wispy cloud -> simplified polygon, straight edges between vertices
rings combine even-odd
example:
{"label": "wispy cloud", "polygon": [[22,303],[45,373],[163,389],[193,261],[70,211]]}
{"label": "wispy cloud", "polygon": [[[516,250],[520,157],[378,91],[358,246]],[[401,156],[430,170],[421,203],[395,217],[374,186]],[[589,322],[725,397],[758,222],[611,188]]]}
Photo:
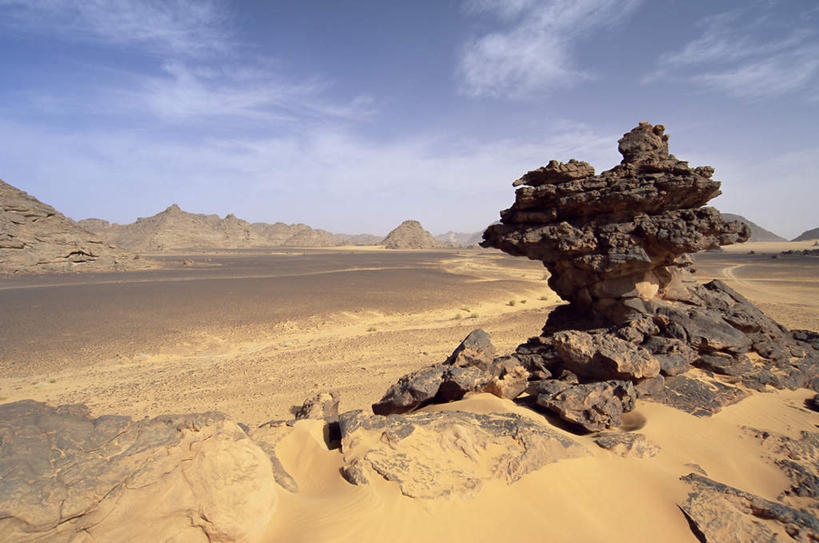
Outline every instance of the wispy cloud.
{"label": "wispy cloud", "polygon": [[5,27],[20,31],[45,31],[68,39],[85,41],[94,40],[127,45],[137,44],[158,52],[180,54],[198,54],[227,46],[226,16],[218,3],[207,0],[66,0],[0,0],[0,7],[4,12]]}
{"label": "wispy cloud", "polygon": [[743,8],[706,17],[699,22],[700,35],[683,46],[680,50],[663,53],[659,58],[656,70],[644,78],[644,82],[649,83],[660,80],[686,81],[710,90],[736,97],[754,99],[778,96],[799,91],[815,85],[819,76],[819,33],[816,29],[816,10],[789,10],[787,5],[750,4]]}
{"label": "wispy cloud", "polygon": [[372,100],[364,95],[339,100],[326,97],[332,84],[319,75],[305,78],[289,77],[275,60],[265,59],[246,49],[231,33],[231,15],[226,4],[209,0],[53,0],[39,2],[17,0],[0,0],[4,15],[0,27],[16,33],[39,33],[69,42],[97,42],[106,46],[126,48],[145,59],[129,68],[93,67],[100,77],[80,93],[80,102],[72,104],[63,89],[55,90],[60,96],[30,94],[25,97],[35,109],[58,103],[64,108],[76,107],[77,113],[90,107],[87,98],[94,96],[92,108],[107,115],[146,116],[160,122],[201,124],[209,122],[214,130],[250,120],[276,124],[318,120],[331,121],[369,119],[374,112]]}
{"label": "wispy cloud", "polygon": [[476,37],[467,42],[463,48],[458,67],[458,76],[462,92],[468,96],[517,97],[562,87],[568,87],[595,76],[579,66],[573,56],[573,47],[591,33],[619,24],[640,4],[640,0],[471,0],[464,5],[468,15],[493,17],[500,28]]}

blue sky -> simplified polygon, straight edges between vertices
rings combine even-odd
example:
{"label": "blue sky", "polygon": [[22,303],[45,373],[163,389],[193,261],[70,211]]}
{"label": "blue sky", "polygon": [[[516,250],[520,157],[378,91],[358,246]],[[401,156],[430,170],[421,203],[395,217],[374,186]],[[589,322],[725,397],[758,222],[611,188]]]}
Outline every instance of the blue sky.
{"label": "blue sky", "polygon": [[76,219],[98,217],[122,223],[153,214],[175,202],[188,211],[236,215],[252,221],[302,222],[336,232],[384,234],[405,218],[417,218],[432,232],[481,230],[513,202],[512,180],[554,158],[588,160],[600,171],[619,162],[616,140],[640,120],[667,125],[672,153],[693,165],[712,164],[725,194],[712,203],[724,211],[739,213],[789,238],[819,224],[819,5],[814,1],[587,0],[337,1],[81,0],[0,0],[0,177]]}

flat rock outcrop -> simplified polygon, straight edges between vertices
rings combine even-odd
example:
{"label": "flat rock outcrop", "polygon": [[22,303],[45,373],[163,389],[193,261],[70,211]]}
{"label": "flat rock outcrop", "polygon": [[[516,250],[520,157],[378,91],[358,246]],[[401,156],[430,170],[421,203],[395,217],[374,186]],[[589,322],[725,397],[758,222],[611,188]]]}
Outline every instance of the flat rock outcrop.
{"label": "flat rock outcrop", "polygon": [[[819,388],[819,334],[810,330],[787,330],[721,281],[698,284],[689,269],[693,261],[689,254],[747,240],[751,232],[744,222],[726,222],[718,210],[703,205],[720,193],[720,183],[712,178],[714,169],[709,166],[692,167],[670,154],[664,126],[641,123],[619,140],[622,163],[597,175],[588,163],[574,160],[564,163],[554,161],[515,180],[516,200],[484,234],[483,246],[542,261],[549,272],[549,286],[569,303],[552,310],[540,336],[531,338],[506,357],[488,355],[479,363],[460,366],[447,361],[404,376],[373,408],[376,413],[405,412],[425,403],[451,401],[470,391],[488,391],[511,399],[524,390],[535,397],[535,403],[582,431],[598,431],[618,425],[638,397],[663,402],[698,416],[707,416],[748,396],[751,390]],[[486,384],[506,375],[506,388],[492,391]]]}
{"label": "flat rock outcrop", "polygon": [[50,206],[41,202],[32,196],[0,180],[0,274],[27,273],[133,270],[153,267],[153,263],[112,245],[85,230]]}
{"label": "flat rock outcrop", "polygon": [[382,243],[386,249],[427,249],[440,247],[443,245],[423,228],[420,222],[413,220],[406,220],[394,229],[383,239]]}
{"label": "flat rock outcrop", "polygon": [[471,496],[478,492],[487,481],[498,480],[511,484],[526,474],[555,461],[589,455],[587,450],[575,441],[545,426],[515,414],[479,414],[456,411],[383,416],[365,414],[359,410],[342,414],[340,418],[341,448],[344,455],[343,475],[352,485],[368,484],[373,476],[396,482],[404,495],[417,498],[433,498],[450,495]]}
{"label": "flat rock outcrop", "polygon": [[90,417],[87,408],[81,405],[53,407],[32,400],[0,405],[0,538],[4,541],[77,541],[81,540],[112,541],[132,540],[137,533],[142,541],[257,541],[275,510],[278,498],[268,456],[233,422],[218,413],[163,416],[141,422],[118,416]]}
{"label": "flat rock outcrop", "polygon": [[794,540],[803,542],[816,541],[819,537],[819,519],[812,513],[806,510],[794,508],[777,501],[771,501],[736,488],[718,482],[696,473],[691,473],[681,478],[691,486],[687,499],[679,505],[686,516],[698,540],[713,543],[744,543],[771,542],[783,540],[780,536],[789,536]]}

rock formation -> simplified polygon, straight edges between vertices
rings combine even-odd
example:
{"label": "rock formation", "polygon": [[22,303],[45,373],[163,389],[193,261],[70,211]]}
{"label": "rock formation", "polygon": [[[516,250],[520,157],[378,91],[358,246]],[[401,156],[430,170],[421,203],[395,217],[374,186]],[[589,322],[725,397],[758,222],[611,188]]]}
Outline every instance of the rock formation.
{"label": "rock formation", "polygon": [[764,228],[740,215],[725,213],[721,213],[722,218],[727,222],[737,221],[746,224],[750,231],[750,236],[748,241],[754,242],[777,241],[787,241],[786,239]]}
{"label": "rock formation", "polygon": [[389,233],[381,243],[388,249],[427,249],[440,247],[441,245],[430,233],[423,228],[419,221],[412,220],[408,220],[403,222]]}
{"label": "rock formation", "polygon": [[129,270],[151,268],[152,263],[102,241],[51,207],[22,191],[0,180],[0,273],[29,273]]}
{"label": "rock formation", "polygon": [[[590,164],[574,160],[564,163],[553,161],[512,183],[518,187],[514,206],[501,212],[501,223],[487,228],[482,245],[542,261],[550,273],[549,285],[570,304],[558,307],[549,316],[542,334],[519,346],[511,356],[496,357],[487,337],[480,340],[480,356],[459,360],[455,352],[446,362],[419,370],[399,380],[373,408],[376,413],[402,413],[428,403],[457,399],[470,391],[486,391],[511,399],[526,390],[538,405],[579,429],[596,432],[619,424],[623,414],[633,409],[636,397],[660,401],[702,417],[746,397],[749,389],[819,387],[819,333],[804,330],[790,331],[770,319],[746,299],[718,280],[698,285],[688,269],[693,261],[687,254],[749,239],[749,227],[739,222],[725,222],[717,210],[703,205],[719,194],[720,183],[712,179],[713,167],[693,167],[669,154],[664,127],[642,123],[619,140],[622,163],[596,176]],[[474,332],[464,344],[476,344]]]}
{"label": "rock formation", "polygon": [[134,422],[127,417],[113,416],[90,418],[85,406],[50,407],[38,402],[24,401],[0,405],[0,541],[120,541],[138,539],[148,541],[258,541],[274,511],[279,497],[267,455],[235,423],[218,413],[166,416]]}
{"label": "rock formation", "polygon": [[482,239],[483,231],[468,233],[450,231],[436,236],[435,239],[440,243],[454,247],[461,248],[467,248],[478,247],[480,242]]}

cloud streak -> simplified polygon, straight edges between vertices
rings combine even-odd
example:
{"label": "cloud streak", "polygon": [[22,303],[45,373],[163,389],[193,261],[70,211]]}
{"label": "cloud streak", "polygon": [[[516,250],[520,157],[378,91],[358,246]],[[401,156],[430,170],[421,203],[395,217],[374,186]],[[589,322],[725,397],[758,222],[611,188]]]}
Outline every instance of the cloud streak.
{"label": "cloud streak", "polygon": [[819,78],[819,33],[811,20],[816,17],[810,11],[789,13],[780,6],[776,16],[790,19],[789,24],[772,24],[770,10],[777,6],[761,4],[706,17],[700,21],[701,35],[687,43],[679,50],[664,53],[659,57],[657,69],[643,79],[645,83],[660,81],[685,81],[708,90],[743,99],[763,99],[795,93],[813,87]]}
{"label": "cloud streak", "polygon": [[463,47],[457,71],[461,93],[473,97],[521,97],[572,86],[586,80],[593,79],[594,75],[579,66],[573,55],[575,45],[591,34],[619,24],[640,4],[640,0],[515,0],[511,1],[493,0],[473,0],[465,4],[466,13],[473,16],[487,16],[499,23],[499,28],[471,39]]}

